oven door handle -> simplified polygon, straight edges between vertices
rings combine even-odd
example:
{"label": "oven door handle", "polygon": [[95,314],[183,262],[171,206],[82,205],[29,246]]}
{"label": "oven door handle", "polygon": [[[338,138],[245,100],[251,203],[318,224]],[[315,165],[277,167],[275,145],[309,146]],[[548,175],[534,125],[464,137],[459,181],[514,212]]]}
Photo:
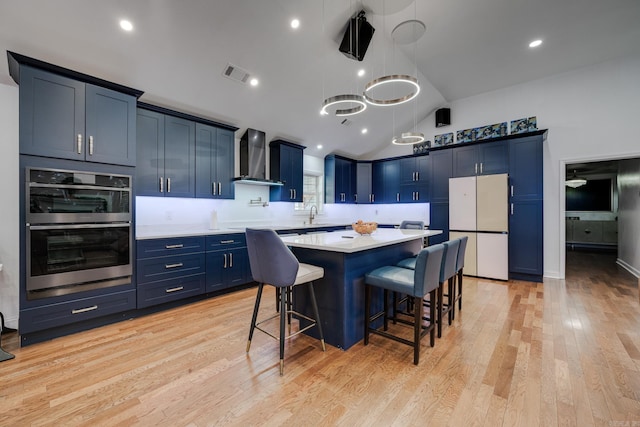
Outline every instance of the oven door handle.
{"label": "oven door handle", "polygon": [[45,230],[68,229],[80,229],[103,228],[114,228],[131,227],[131,224],[128,222],[120,223],[113,223],[91,224],[77,224],[55,225],[33,225],[27,224],[27,227],[31,230]]}

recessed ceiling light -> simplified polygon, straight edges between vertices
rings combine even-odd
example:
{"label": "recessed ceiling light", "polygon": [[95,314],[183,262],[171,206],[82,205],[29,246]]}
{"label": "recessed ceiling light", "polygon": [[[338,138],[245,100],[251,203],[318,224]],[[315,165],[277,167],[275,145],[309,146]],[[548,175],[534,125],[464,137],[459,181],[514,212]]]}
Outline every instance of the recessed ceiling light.
{"label": "recessed ceiling light", "polygon": [[291,28],[296,29],[299,27],[300,23],[301,22],[297,19],[293,19],[290,24],[291,26]]}
{"label": "recessed ceiling light", "polygon": [[120,26],[123,30],[128,31],[128,32],[133,30],[133,24],[129,21],[124,19],[119,22]]}
{"label": "recessed ceiling light", "polygon": [[317,147],[317,149],[322,149],[323,147],[323,145],[322,144],[318,144]]}
{"label": "recessed ceiling light", "polygon": [[357,74],[360,78],[361,77],[365,75],[365,71],[364,69],[360,69]]}
{"label": "recessed ceiling light", "polygon": [[538,39],[529,43],[529,47],[532,48],[534,48],[540,46],[542,44],[542,40]]}
{"label": "recessed ceiling light", "polygon": [[255,87],[256,86],[259,84],[259,80],[256,78],[251,78],[250,81],[250,85]]}
{"label": "recessed ceiling light", "polygon": [[363,128],[361,131],[362,134],[366,134],[368,131],[368,129],[367,128]]}

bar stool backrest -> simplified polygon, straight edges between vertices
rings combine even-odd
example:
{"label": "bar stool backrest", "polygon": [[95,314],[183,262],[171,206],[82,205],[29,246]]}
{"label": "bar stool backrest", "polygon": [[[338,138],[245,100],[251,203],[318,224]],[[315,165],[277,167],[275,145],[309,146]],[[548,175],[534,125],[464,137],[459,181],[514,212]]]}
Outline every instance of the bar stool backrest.
{"label": "bar stool backrest", "polygon": [[456,271],[460,271],[464,266],[466,248],[468,239],[468,236],[464,236],[460,238],[459,237],[460,243],[457,256],[456,267]]}
{"label": "bar stool backrest", "polygon": [[274,230],[267,229],[246,229],[246,240],[250,266],[253,279],[258,282],[272,285],[278,287],[284,287],[293,285],[295,283],[299,265],[297,258],[284,243]]}
{"label": "bar stool backrest", "polygon": [[416,259],[416,266],[414,272],[414,296],[418,296],[422,297],[438,287],[440,282],[439,280],[442,260],[445,249],[444,244],[437,244],[425,248],[421,250]]}
{"label": "bar stool backrest", "polygon": [[398,228],[403,229],[414,229],[423,230],[424,228],[424,222],[422,221],[417,221],[403,220]]}
{"label": "bar stool backrest", "polygon": [[441,283],[445,281],[451,277],[457,272],[456,267],[456,262],[460,243],[459,239],[454,239],[443,243],[446,249],[443,257],[441,269],[440,274],[440,281]]}

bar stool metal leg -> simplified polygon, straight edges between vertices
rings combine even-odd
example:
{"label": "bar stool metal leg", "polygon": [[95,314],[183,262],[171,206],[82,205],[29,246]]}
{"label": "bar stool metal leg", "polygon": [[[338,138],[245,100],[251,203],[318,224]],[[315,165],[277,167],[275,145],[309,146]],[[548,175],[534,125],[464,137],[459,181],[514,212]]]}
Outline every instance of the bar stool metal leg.
{"label": "bar stool metal leg", "polygon": [[287,291],[284,289],[282,289],[280,295],[280,337],[279,341],[280,349],[280,375],[283,376],[284,362],[284,352],[285,330],[286,318],[288,314],[286,302],[287,298]]}
{"label": "bar stool metal leg", "polygon": [[317,325],[320,338],[323,351],[326,351],[325,343],[318,308],[314,290],[313,283],[309,281],[310,296],[315,319],[316,319],[316,325]]}
{"label": "bar stool metal leg", "polygon": [[259,309],[263,288],[263,283],[259,283],[258,287],[258,291],[254,307],[250,329],[249,336],[246,348],[246,352],[249,353],[252,338],[256,325],[257,317]]}

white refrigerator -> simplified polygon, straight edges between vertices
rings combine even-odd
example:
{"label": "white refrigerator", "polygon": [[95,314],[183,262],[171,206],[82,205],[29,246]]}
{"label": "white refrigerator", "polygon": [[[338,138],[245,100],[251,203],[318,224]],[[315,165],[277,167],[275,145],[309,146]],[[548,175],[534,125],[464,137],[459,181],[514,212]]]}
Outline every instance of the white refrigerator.
{"label": "white refrigerator", "polygon": [[470,177],[450,178],[449,183],[449,218],[450,238],[454,239],[465,235],[469,237],[466,251],[464,272],[468,275],[504,280],[508,280],[508,174],[497,174]]}

